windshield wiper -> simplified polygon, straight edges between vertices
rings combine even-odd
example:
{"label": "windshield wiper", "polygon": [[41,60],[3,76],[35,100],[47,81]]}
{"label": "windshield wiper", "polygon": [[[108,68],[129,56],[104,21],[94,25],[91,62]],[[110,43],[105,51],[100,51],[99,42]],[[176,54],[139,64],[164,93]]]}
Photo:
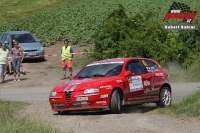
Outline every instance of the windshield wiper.
{"label": "windshield wiper", "polygon": [[78,76],[75,78],[90,78],[92,76]]}
{"label": "windshield wiper", "polygon": [[107,75],[99,74],[95,74],[90,76],[97,77],[105,77]]}

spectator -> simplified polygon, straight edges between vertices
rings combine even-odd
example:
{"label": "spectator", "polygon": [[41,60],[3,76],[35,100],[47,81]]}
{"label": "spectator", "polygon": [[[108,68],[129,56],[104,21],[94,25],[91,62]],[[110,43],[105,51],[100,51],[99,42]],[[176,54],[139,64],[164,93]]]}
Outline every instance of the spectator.
{"label": "spectator", "polygon": [[[20,47],[17,40],[16,42],[15,40],[14,45],[13,49],[12,47],[10,54],[11,53],[12,58],[12,62],[14,74],[14,81],[16,81],[16,75],[18,75],[18,81],[20,81],[20,64],[23,60],[24,54],[23,56],[23,51]],[[20,55],[21,52],[21,57]]]}
{"label": "spectator", "polygon": [[7,62],[9,54],[9,50],[6,48],[6,44],[3,43],[0,49],[0,83],[2,84],[6,81],[4,81],[7,69],[7,65],[8,61]]}
{"label": "spectator", "polygon": [[68,40],[64,40],[65,47],[64,45],[61,50],[62,60],[63,75],[64,76],[60,79],[62,80],[67,79],[66,76],[66,68],[69,68],[70,76],[69,78],[71,79],[72,75],[72,62],[73,56],[72,52],[73,54],[73,48],[72,50],[71,46],[68,45]]}
{"label": "spectator", "polygon": [[[25,75],[26,74],[23,68],[22,62],[20,62],[20,72]],[[12,39],[12,49],[14,46],[14,42],[18,41],[16,39]],[[24,52],[24,48],[19,44],[18,45]],[[12,61],[10,61],[10,65],[12,65]],[[11,69],[10,71],[12,71]],[[10,70],[10,67],[9,68]],[[12,70],[12,67],[11,68]],[[11,75],[11,74],[10,73],[10,75]]]}
{"label": "spectator", "polygon": [[12,75],[12,59],[10,57],[8,60],[8,70],[9,76]]}

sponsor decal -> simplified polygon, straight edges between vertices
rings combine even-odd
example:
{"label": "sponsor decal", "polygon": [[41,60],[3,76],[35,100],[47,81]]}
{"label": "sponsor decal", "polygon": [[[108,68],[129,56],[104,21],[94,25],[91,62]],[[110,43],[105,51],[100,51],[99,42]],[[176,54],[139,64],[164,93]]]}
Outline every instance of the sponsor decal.
{"label": "sponsor decal", "polygon": [[155,73],[155,76],[164,76],[164,74],[162,73]]}
{"label": "sponsor decal", "polygon": [[143,60],[141,60],[144,66],[147,67],[149,65]]}
{"label": "sponsor decal", "polygon": [[152,92],[155,91],[159,90],[159,88],[155,88],[153,86],[151,90]]}
{"label": "sponsor decal", "polygon": [[107,98],[108,96],[108,94],[104,94],[99,97],[101,98]]}
{"label": "sponsor decal", "polygon": [[131,100],[137,100],[146,99],[155,98],[157,96],[145,96],[141,97],[137,97],[133,98],[128,98],[129,102]]}
{"label": "sponsor decal", "polygon": [[101,104],[106,105],[108,103],[105,101],[96,101],[96,104]]}
{"label": "sponsor decal", "polygon": [[147,94],[151,92],[150,88],[148,88],[144,90],[144,93]]}
{"label": "sponsor decal", "polygon": [[155,67],[146,67],[148,72],[154,72],[159,70]]}
{"label": "sponsor decal", "polygon": [[143,85],[141,76],[135,76],[133,77],[129,77],[128,79],[130,88],[130,92],[139,91],[137,90],[142,90],[143,89]]}
{"label": "sponsor decal", "polygon": [[147,81],[144,81],[144,86],[149,86],[150,85],[150,81],[149,80],[145,80]]}
{"label": "sponsor decal", "polygon": [[88,66],[96,65],[105,64],[109,64],[122,63],[123,65],[124,61],[120,61],[112,62],[108,61],[106,62],[105,60],[104,62],[100,62],[87,65]]}
{"label": "sponsor decal", "polygon": [[112,86],[111,85],[108,85],[104,86],[100,86],[100,88],[112,89]]}
{"label": "sponsor decal", "polygon": [[118,83],[124,82],[121,80],[116,80],[117,84]]}

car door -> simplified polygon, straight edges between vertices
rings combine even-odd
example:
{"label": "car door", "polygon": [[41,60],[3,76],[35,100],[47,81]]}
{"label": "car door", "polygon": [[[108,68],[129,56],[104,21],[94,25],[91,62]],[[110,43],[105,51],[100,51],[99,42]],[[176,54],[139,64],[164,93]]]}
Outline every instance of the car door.
{"label": "car door", "polygon": [[128,96],[128,101],[140,101],[146,99],[147,94],[150,92],[151,86],[151,77],[152,75],[145,69],[140,60],[133,60],[127,63],[127,68],[125,68],[133,73],[133,75],[129,77],[128,76],[129,88],[130,92]]}
{"label": "car door", "polygon": [[156,98],[157,95],[159,95],[159,90],[161,87],[163,83],[161,82],[167,79],[164,78],[166,77],[164,71],[163,73],[162,69],[159,69],[159,66],[154,62],[150,60],[146,59],[145,59],[143,60],[142,61],[143,65],[145,66],[148,72],[149,73],[153,76],[150,77],[152,77],[151,82],[151,88],[150,92],[151,91],[148,95],[149,98]]}

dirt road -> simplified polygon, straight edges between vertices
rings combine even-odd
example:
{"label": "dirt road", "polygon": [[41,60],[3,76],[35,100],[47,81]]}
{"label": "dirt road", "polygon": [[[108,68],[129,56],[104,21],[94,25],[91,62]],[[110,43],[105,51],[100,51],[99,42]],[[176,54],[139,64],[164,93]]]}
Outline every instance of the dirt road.
{"label": "dirt road", "polygon": [[[59,80],[62,76],[62,72],[60,66],[61,61],[59,57],[47,57],[46,61],[42,62],[34,61],[28,61],[23,63],[25,71],[27,72],[27,75],[22,75],[22,82],[13,82],[13,76],[6,76],[7,83],[0,85],[0,91],[1,89],[0,98],[3,99],[7,99],[12,100],[23,101],[32,103],[22,112],[38,120],[43,120],[51,123],[53,127],[57,128],[64,132],[85,133],[107,133],[111,132],[118,133],[124,132],[125,133],[189,133],[187,132],[195,133],[199,133],[200,129],[200,122],[198,119],[178,118],[171,117],[167,115],[161,115],[155,113],[156,108],[156,104],[147,104],[139,106],[124,107],[122,110],[122,114],[111,114],[107,111],[101,112],[73,112],[68,115],[59,115],[55,112],[51,111],[50,106],[48,102],[48,98],[50,90],[57,84],[61,83],[66,81]],[[172,83],[173,95],[173,103],[179,102],[183,97],[191,94],[197,90],[200,85],[200,83]],[[77,55],[74,60],[74,74],[80,70],[81,66],[80,62],[87,58],[83,56]],[[57,44],[48,48],[45,48],[47,54],[53,54],[60,52],[61,43],[57,43]],[[80,52],[85,48],[83,47],[73,46],[75,52]]]}

